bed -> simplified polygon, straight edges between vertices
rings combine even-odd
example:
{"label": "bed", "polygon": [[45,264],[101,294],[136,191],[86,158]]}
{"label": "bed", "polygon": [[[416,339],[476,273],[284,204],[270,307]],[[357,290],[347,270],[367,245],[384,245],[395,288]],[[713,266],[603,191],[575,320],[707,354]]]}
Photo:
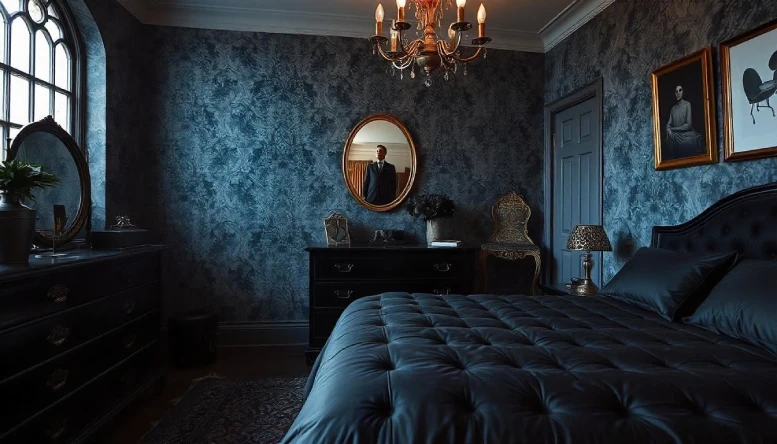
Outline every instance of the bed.
{"label": "bed", "polygon": [[[770,350],[736,338],[658,316],[654,311],[609,297],[460,295],[441,296],[425,294],[388,293],[356,300],[345,310],[313,368],[302,410],[282,442],[293,443],[414,443],[418,442],[507,443],[695,442],[700,443],[777,443],[777,356]],[[742,191],[721,201],[685,225],[654,228],[653,247],[679,251],[738,251],[740,259],[777,260],[777,184]]]}

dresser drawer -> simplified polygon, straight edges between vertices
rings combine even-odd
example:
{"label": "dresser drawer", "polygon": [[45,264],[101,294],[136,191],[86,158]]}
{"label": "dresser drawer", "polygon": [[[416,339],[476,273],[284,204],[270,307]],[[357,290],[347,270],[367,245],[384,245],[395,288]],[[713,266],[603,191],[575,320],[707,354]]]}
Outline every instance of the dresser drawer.
{"label": "dresser drawer", "polygon": [[68,309],[92,300],[94,296],[87,277],[80,272],[64,271],[35,279],[20,281],[14,281],[0,285],[0,331],[5,329],[45,315]]}
{"label": "dresser drawer", "polygon": [[115,261],[100,263],[50,274],[39,278],[14,281],[0,285],[0,331],[40,317],[57,313],[118,292],[159,280],[159,271],[158,254],[149,257],[139,258],[131,258],[125,261]]}
{"label": "dresser drawer", "polygon": [[440,254],[431,249],[428,253],[408,255],[400,251],[389,250],[382,254],[344,255],[322,255],[314,259],[314,280],[372,280],[376,279],[385,280],[432,279],[454,277],[473,277],[474,257],[470,254]]}
{"label": "dresser drawer", "polygon": [[472,279],[433,279],[433,280],[409,282],[392,281],[359,282],[351,281],[329,282],[316,282],[312,290],[313,296],[313,308],[326,308],[345,307],[355,300],[364,297],[389,292],[428,293],[437,294],[468,294],[472,292]]}
{"label": "dresser drawer", "polygon": [[51,316],[0,335],[0,362],[4,362],[0,369],[0,381],[75,347],[153,310],[158,306],[159,283],[153,283],[131,289]]}
{"label": "dresser drawer", "polygon": [[[4,436],[0,433],[0,444],[37,443],[65,443],[79,437],[94,421],[109,412],[137,390],[138,385],[158,375],[159,359],[159,343],[155,341],[81,388],[77,391],[19,426]],[[128,381],[134,381],[131,385]]]}
{"label": "dresser drawer", "polygon": [[14,401],[0,403],[0,433],[4,432],[75,390],[79,387],[149,343],[157,339],[159,335],[159,313],[154,311],[89,343],[33,368],[15,377],[0,383],[0,399]]}

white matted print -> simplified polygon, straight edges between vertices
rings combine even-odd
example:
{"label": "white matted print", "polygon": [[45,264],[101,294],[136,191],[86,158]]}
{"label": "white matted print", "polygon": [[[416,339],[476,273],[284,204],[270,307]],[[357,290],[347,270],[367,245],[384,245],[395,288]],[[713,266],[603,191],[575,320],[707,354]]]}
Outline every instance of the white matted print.
{"label": "white matted print", "polygon": [[777,23],[773,23],[747,33],[721,45],[722,76],[723,80],[725,140],[725,160],[730,161],[777,156],[777,66]]}

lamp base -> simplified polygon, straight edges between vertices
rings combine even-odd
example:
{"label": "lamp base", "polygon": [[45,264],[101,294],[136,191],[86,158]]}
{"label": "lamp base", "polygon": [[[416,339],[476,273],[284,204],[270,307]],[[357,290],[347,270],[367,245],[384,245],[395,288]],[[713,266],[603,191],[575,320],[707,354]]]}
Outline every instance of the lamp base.
{"label": "lamp base", "polygon": [[578,284],[570,286],[570,294],[574,295],[583,296],[588,296],[598,294],[599,288],[590,280],[584,279],[580,280]]}

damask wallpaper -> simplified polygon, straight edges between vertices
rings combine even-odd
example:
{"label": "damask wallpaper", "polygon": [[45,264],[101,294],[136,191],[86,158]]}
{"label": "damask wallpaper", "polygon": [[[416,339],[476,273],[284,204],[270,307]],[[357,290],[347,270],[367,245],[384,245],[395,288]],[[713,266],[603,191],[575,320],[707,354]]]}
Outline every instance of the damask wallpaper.
{"label": "damask wallpaper", "polygon": [[709,45],[715,48],[719,142],[722,156],[722,130],[719,58],[717,52],[719,43],[777,17],[777,11],[772,0],[670,0],[636,1],[621,0],[614,3],[546,55],[545,100],[549,103],[601,77],[604,83],[604,223],[616,251],[605,255],[604,266],[605,281],[611,278],[638,247],[649,245],[653,225],[674,225],[690,219],[724,196],[745,188],[777,180],[777,162],[776,158],[736,163],[726,163],[659,172],[654,170],[650,74],[657,68]]}
{"label": "damask wallpaper", "polygon": [[[361,118],[374,113],[390,113],[404,122],[416,141],[420,165],[414,192],[448,193],[457,203],[456,225],[463,240],[481,244],[491,233],[490,205],[503,193],[514,190],[523,194],[534,211],[530,230],[535,239],[541,238],[542,210],[543,55],[504,51],[489,51],[487,60],[470,65],[467,78],[460,74],[446,84],[438,72],[433,87],[425,88],[420,80],[386,74],[387,65],[372,55],[368,40],[153,27],[147,75],[150,100],[140,110],[149,116],[147,128],[135,128],[147,134],[148,143],[137,146],[140,153],[158,157],[142,177],[151,186],[141,198],[151,206],[154,219],[145,219],[171,248],[168,279],[176,310],[190,306],[214,306],[224,321],[307,320],[308,273],[306,245],[324,243],[323,218],[337,210],[351,220],[352,238],[364,241],[374,229],[403,229],[422,239],[425,226],[401,210],[380,215],[363,209],[350,197],[341,174],[341,155],[348,133]],[[517,267],[526,267],[528,277],[533,266],[529,261],[508,268],[509,291],[528,291],[528,286],[513,280]],[[121,180],[139,181],[140,170],[120,174]],[[143,156],[121,160],[131,165]]]}

